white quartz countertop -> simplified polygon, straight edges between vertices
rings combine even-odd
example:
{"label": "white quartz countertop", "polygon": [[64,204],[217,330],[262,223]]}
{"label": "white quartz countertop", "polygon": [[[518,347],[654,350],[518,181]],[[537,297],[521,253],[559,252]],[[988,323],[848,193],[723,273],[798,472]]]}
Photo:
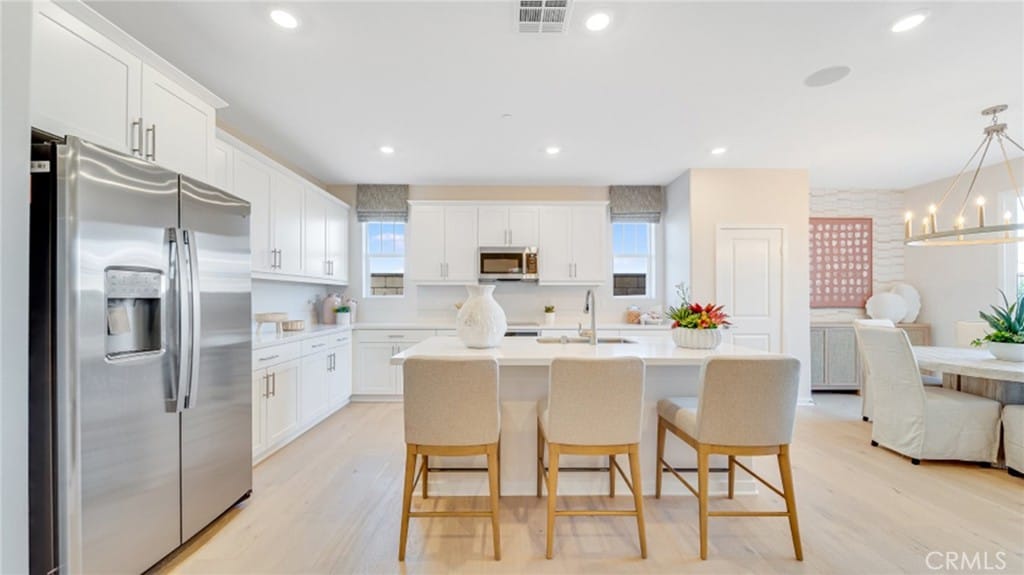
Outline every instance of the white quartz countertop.
{"label": "white quartz countertop", "polygon": [[406,358],[417,357],[475,358],[488,357],[495,358],[501,366],[530,366],[547,367],[554,358],[594,358],[641,357],[648,366],[700,366],[706,358],[714,356],[760,356],[773,354],[724,342],[716,350],[699,350],[678,348],[669,337],[661,341],[640,341],[632,343],[590,345],[585,343],[553,344],[539,343],[533,338],[516,337],[504,338],[500,347],[489,349],[469,349],[456,337],[437,336],[425,340],[392,357],[391,365],[401,365]]}
{"label": "white quartz countertop", "polygon": [[[357,330],[398,330],[413,329],[436,330],[455,330],[455,323],[454,319],[449,322],[437,321],[409,322],[361,322],[354,325]],[[671,328],[669,323],[656,325],[650,324],[645,325],[622,323],[598,323],[598,331],[618,331],[627,330],[650,331],[667,331]],[[509,328],[535,328],[539,330],[577,330],[578,324],[560,323],[552,326],[544,325],[529,325],[513,322]],[[589,330],[589,322],[584,322],[584,328]]]}
{"label": "white quartz countertop", "polygon": [[986,350],[980,349],[920,346],[915,346],[913,350],[920,368],[945,373],[949,373],[996,380],[1020,382],[1024,383],[1024,363],[1011,362],[999,360]]}
{"label": "white quartz countertop", "polygon": [[254,332],[252,338],[252,348],[257,349],[329,335],[353,330],[352,325],[343,326],[316,324],[302,331],[292,332],[284,331],[279,334],[269,325],[265,325],[261,331]]}

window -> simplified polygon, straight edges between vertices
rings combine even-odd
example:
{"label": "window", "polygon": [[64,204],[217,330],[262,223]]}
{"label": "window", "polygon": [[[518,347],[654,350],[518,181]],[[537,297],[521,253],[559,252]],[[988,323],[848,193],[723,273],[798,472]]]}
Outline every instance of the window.
{"label": "window", "polygon": [[406,222],[392,222],[364,222],[365,266],[365,296],[400,296],[404,294],[405,234]]}
{"label": "window", "polygon": [[653,297],[654,281],[653,277],[654,261],[654,223],[617,222],[612,224],[613,244],[613,296]]}

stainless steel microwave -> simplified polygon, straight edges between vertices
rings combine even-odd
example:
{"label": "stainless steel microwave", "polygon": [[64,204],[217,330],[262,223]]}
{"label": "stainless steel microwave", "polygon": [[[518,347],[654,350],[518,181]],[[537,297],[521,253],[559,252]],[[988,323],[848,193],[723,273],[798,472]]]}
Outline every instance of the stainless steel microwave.
{"label": "stainless steel microwave", "polygon": [[478,252],[479,274],[480,281],[512,281],[535,282],[539,280],[538,261],[538,252],[536,247],[481,247]]}

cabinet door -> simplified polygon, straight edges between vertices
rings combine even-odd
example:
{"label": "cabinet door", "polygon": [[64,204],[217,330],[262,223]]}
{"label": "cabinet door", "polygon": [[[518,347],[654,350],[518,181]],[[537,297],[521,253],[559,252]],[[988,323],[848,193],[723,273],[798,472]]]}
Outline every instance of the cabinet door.
{"label": "cabinet door", "polygon": [[327,209],[327,260],[331,262],[330,273],[331,279],[346,283],[348,282],[348,243],[349,221],[349,209],[343,204],[336,201],[328,200]]}
{"label": "cabinet door", "polygon": [[825,334],[825,347],[826,357],[825,362],[826,380],[829,387],[852,388],[859,387],[855,336],[853,328],[829,328]]}
{"label": "cabinet door", "polygon": [[243,152],[236,150],[234,154],[234,174],[235,184],[233,193],[251,204],[250,229],[251,259],[252,271],[263,272],[272,272],[274,262],[270,220],[272,171],[267,165]]}
{"label": "cabinet door", "polygon": [[146,157],[159,165],[208,182],[215,137],[215,110],[190,93],[149,66],[144,65],[142,76],[142,116],[144,123],[144,146]]}
{"label": "cabinet door", "polygon": [[825,378],[825,330],[812,328],[810,332],[811,350],[811,362],[810,366],[811,376],[811,384],[813,388],[824,387],[826,383]]}
{"label": "cabinet door", "polygon": [[131,153],[139,146],[138,133],[132,125],[140,116],[140,90],[142,71],[142,61],[73,17],[55,4],[47,2],[34,3],[31,60],[31,120],[33,126],[57,135],[72,134],[125,153]]}
{"label": "cabinet door", "polygon": [[352,345],[350,341],[344,345],[330,349],[328,354],[332,356],[332,367],[328,374],[328,404],[334,408],[346,402],[350,397],[352,393]]}
{"label": "cabinet door", "polygon": [[215,186],[230,193],[233,193],[234,169],[234,149],[229,145],[216,139],[214,143],[210,177],[209,181]]}
{"label": "cabinet door", "polygon": [[508,226],[508,216],[509,212],[508,208],[497,206],[487,206],[478,208],[479,233],[478,234],[478,245],[491,247],[509,245],[507,236]]}
{"label": "cabinet door", "polygon": [[476,282],[478,278],[477,261],[477,209],[470,207],[448,207],[444,209],[445,215],[444,242],[445,264],[445,281]]}
{"label": "cabinet door", "polygon": [[509,207],[508,213],[509,245],[516,246],[530,247],[538,245],[539,208],[533,207]]}
{"label": "cabinet door", "polygon": [[328,407],[328,382],[331,357],[327,351],[322,351],[302,358],[301,377],[299,383],[299,419],[300,425],[305,426],[325,413]]}
{"label": "cabinet door", "polygon": [[252,453],[254,458],[260,455],[266,447],[265,428],[265,417],[269,384],[266,370],[258,370],[253,373],[252,390]]}
{"label": "cabinet door", "polygon": [[[392,366],[392,376],[394,393],[400,396],[404,394],[404,379],[402,366]],[[405,351],[415,345],[414,341],[409,343],[401,344],[396,344],[395,349],[395,354]]]}
{"label": "cabinet door", "polygon": [[300,374],[300,364],[298,360],[292,360],[267,369],[271,378],[270,383],[271,394],[267,401],[265,435],[267,445],[272,445],[294,433],[298,424],[298,385]]}
{"label": "cabinet door", "polygon": [[305,189],[304,232],[305,275],[312,277],[325,277],[329,276],[327,261],[327,218],[328,200],[317,191],[313,189]]}
{"label": "cabinet door", "polygon": [[443,279],[445,236],[445,217],[444,208],[437,206],[411,206],[410,208],[406,247],[407,251],[407,265],[411,279],[419,281],[439,281]]}
{"label": "cabinet door", "polygon": [[567,207],[550,207],[541,211],[539,215],[539,233],[538,252],[540,278],[541,282],[564,282],[571,281],[572,264],[570,246],[571,210]]}
{"label": "cabinet door", "polygon": [[274,249],[278,250],[276,271],[283,274],[298,275],[303,272],[303,201],[304,193],[302,185],[297,179],[278,171],[273,171],[271,185],[271,224]]}
{"label": "cabinet door", "polygon": [[572,208],[571,237],[573,270],[572,275],[573,281],[584,283],[602,283],[606,281],[605,272],[606,264],[609,254],[605,247],[605,240],[609,223],[606,208],[602,206],[583,206]]}
{"label": "cabinet door", "polygon": [[393,343],[375,343],[366,342],[358,344],[357,377],[353,383],[353,394],[374,395],[392,395],[396,393],[395,380],[395,368],[389,364],[391,357],[397,353],[397,345]]}

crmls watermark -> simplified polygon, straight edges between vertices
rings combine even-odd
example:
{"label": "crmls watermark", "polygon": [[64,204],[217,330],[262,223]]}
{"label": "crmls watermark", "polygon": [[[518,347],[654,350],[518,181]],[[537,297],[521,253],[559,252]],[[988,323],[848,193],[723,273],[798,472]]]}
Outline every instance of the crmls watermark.
{"label": "crmls watermark", "polygon": [[928,569],[934,571],[944,571],[948,572],[967,571],[975,572],[980,571],[1003,571],[1007,568],[1005,551],[987,552],[941,551],[931,551],[925,557],[925,562]]}

